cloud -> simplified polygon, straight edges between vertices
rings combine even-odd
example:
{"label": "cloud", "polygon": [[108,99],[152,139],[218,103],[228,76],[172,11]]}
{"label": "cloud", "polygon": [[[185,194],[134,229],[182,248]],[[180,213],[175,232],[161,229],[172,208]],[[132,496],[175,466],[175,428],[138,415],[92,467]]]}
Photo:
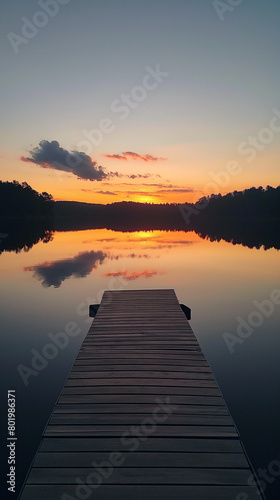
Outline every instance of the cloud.
{"label": "cloud", "polygon": [[160,194],[175,193],[191,193],[196,192],[196,190],[192,188],[188,187],[190,188],[177,188],[165,189],[161,189],[157,191],[156,190],[156,194]]}
{"label": "cloud", "polygon": [[[117,193],[115,192],[108,191],[104,191],[102,190],[98,191],[94,189],[88,189],[82,188],[81,191],[86,192],[88,192],[96,194],[101,194],[117,196]],[[110,183],[105,183],[108,184]]]}
{"label": "cloud", "polygon": [[158,157],[153,156],[148,154],[142,155],[135,153],[136,152],[126,151],[128,152],[124,152],[121,154],[112,154],[114,155],[106,154],[101,155],[107,158],[120,160],[125,161],[129,158],[131,158],[134,160],[138,160],[148,162],[166,161],[166,158]]}
{"label": "cloud", "polygon": [[130,195],[135,195],[150,196],[154,197],[155,196],[159,197],[160,195],[152,191],[136,190],[128,190],[123,194]]}
{"label": "cloud", "polygon": [[83,152],[73,151],[69,151],[61,147],[60,146],[58,141],[53,141],[41,140],[39,146],[28,152],[31,156],[27,157],[21,156],[22,161],[36,164],[44,168],[52,169],[67,172],[76,176],[80,179],[84,179],[92,181],[100,181],[107,178],[108,174],[104,171],[102,166],[97,166],[97,163],[91,159],[88,155]]}
{"label": "cloud", "polygon": [[[141,184],[137,184],[138,187],[138,185],[145,186],[155,187],[162,188],[170,188],[175,187],[170,184],[171,185],[160,184],[146,183],[142,183],[141,181]],[[114,187],[117,186],[135,186],[135,183],[127,182],[120,182],[122,183],[117,183],[119,184],[114,183]],[[111,184],[109,183],[102,183],[105,184]]]}
{"label": "cloud", "polygon": [[127,157],[117,154],[109,155],[111,154],[103,154],[102,156],[106,157],[107,158],[114,159],[123,160],[127,160]]}
{"label": "cloud", "polygon": [[72,258],[59,260],[51,262],[46,262],[40,265],[25,267],[23,271],[34,271],[34,277],[41,281],[44,287],[49,287],[53,286],[56,288],[60,287],[63,281],[71,277],[78,278],[85,277],[90,274],[92,270],[97,268],[97,264],[101,265],[107,256],[108,255],[100,251],[92,251],[81,253]]}
{"label": "cloud", "polygon": [[135,280],[139,278],[149,278],[151,277],[160,274],[155,270],[146,270],[138,272],[133,272],[129,273],[128,271],[122,271],[110,272],[103,274],[103,276],[108,277],[119,277],[121,276],[126,280],[130,281]]}
{"label": "cloud", "polygon": [[[142,183],[136,186],[142,186],[154,188],[159,188],[153,191],[142,189],[144,190],[139,189],[122,191],[117,190],[113,191],[108,190],[104,191],[100,191],[88,189],[82,189],[82,191],[95,193],[114,196],[120,195],[124,196],[125,195],[128,199],[132,196],[151,196],[159,199],[163,198],[165,194],[194,193],[198,191],[190,187],[182,188],[178,186],[170,184],[158,183]],[[105,184],[111,187],[124,186],[134,186],[136,187],[134,183],[130,183],[122,182],[118,184],[112,184],[108,182]],[[127,176],[134,179],[141,177],[146,177],[139,174],[134,174],[130,176]],[[121,174],[115,173],[119,177],[125,177]],[[146,174],[149,176],[151,174]]]}
{"label": "cloud", "polygon": [[142,183],[143,186],[148,186],[152,187],[165,188],[172,189],[175,187],[171,184],[165,185],[166,184],[154,183]]}
{"label": "cloud", "polygon": [[[153,175],[149,173],[143,174],[122,174],[119,172],[112,172],[112,171],[108,174],[110,178],[111,177],[123,178],[124,177],[132,179],[138,179],[142,178],[146,179],[152,177],[153,177]],[[160,177],[160,175],[156,175],[156,177]]]}
{"label": "cloud", "polygon": [[126,176],[129,177],[127,178],[134,179],[144,178],[146,179],[151,177],[151,174],[142,174],[144,175],[138,174],[131,174]]}
{"label": "cloud", "polygon": [[110,195],[117,196],[117,193],[109,191],[96,191],[97,193],[105,195]]}

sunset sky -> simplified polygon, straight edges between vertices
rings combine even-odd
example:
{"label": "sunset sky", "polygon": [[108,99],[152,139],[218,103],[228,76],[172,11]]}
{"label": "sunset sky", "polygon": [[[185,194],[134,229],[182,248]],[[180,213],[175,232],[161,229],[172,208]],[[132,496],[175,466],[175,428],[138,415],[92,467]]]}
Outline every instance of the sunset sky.
{"label": "sunset sky", "polygon": [[126,200],[157,203],[194,201],[206,194],[239,190],[254,186],[279,185],[280,122],[280,69],[279,58],[280,36],[280,2],[275,0],[212,1],[208,0],[57,0],[2,0],[0,9],[1,37],[1,116],[0,179],[25,181],[38,191],[48,191],[57,200],[70,200],[104,203]]}

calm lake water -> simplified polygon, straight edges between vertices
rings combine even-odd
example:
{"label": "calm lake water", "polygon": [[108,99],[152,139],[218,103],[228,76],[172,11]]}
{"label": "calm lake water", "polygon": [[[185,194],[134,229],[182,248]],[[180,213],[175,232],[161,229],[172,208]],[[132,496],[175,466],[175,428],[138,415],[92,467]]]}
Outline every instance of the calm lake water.
{"label": "calm lake water", "polygon": [[[202,239],[194,232],[155,231],[123,233],[102,229],[71,232],[55,232],[52,240],[46,243],[40,242],[26,252],[3,252],[0,256],[1,285],[2,377],[4,420],[4,441],[6,437],[6,398],[8,389],[16,389],[17,478],[17,494],[39,443],[40,437],[91,322],[88,316],[88,303],[99,303],[104,290],[113,290],[159,288],[174,288],[180,302],[189,306],[192,311],[191,325],[205,355],[213,370],[239,431],[249,457],[258,473],[259,468],[272,471],[262,480],[268,500],[279,498],[280,486],[280,427],[279,418],[280,400],[279,339],[280,305],[271,301],[277,302],[277,292],[280,288],[279,250],[252,249],[239,245]],[[30,372],[32,358],[43,350],[51,341],[49,334],[63,332],[69,321],[76,323],[81,332],[78,336],[70,338],[68,345],[45,363],[38,372]],[[257,304],[270,299],[266,312],[256,314]],[[237,328],[244,320],[248,326],[242,326],[243,338],[237,336]],[[4,465],[8,461],[4,451]],[[6,474],[7,464],[2,469]]]}

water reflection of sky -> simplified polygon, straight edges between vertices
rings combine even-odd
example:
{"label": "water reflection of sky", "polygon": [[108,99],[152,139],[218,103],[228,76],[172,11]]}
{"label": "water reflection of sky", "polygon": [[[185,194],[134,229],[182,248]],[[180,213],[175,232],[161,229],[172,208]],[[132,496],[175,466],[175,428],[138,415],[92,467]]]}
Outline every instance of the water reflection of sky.
{"label": "water reflection of sky", "polygon": [[[272,249],[267,251],[254,249],[228,243],[203,240],[193,232],[169,232],[161,231],[122,233],[106,230],[87,230],[85,231],[55,233],[53,240],[47,243],[40,242],[27,252],[5,252],[0,256],[1,290],[2,299],[0,309],[2,319],[4,355],[2,361],[7,388],[15,387],[18,395],[20,445],[18,459],[25,471],[26,454],[31,459],[40,435],[81,343],[89,328],[88,304],[99,302],[105,289],[174,288],[180,302],[189,306],[192,311],[192,327],[214,371],[250,456],[256,466],[265,466],[279,455],[280,430],[276,415],[280,408],[279,337],[280,304],[242,344],[237,344],[232,355],[228,349],[223,338],[225,332],[236,334],[237,318],[241,317],[245,320],[254,309],[254,301],[267,299],[273,290],[279,288],[279,252]],[[82,332],[36,377],[31,377],[28,387],[24,386],[17,370],[19,364],[30,366],[32,348],[40,352],[48,341],[48,333],[63,331],[68,321],[74,321]],[[34,426],[29,423],[34,420],[34,407],[36,416]]]}
{"label": "water reflection of sky", "polygon": [[[77,233],[56,233],[54,244],[48,244],[47,248],[48,260],[24,267],[23,271],[31,271],[34,278],[40,281],[44,287],[60,287],[64,281],[70,278],[85,278],[96,271],[100,278],[121,278],[125,281],[133,281],[155,277],[166,272],[154,267],[160,266],[159,257],[162,258],[164,252],[168,254],[173,249],[177,250],[193,244],[198,239],[193,232],[191,238],[185,233],[166,233],[161,231],[128,233],[120,233],[116,236],[111,236],[112,231],[100,230],[79,232],[80,240],[74,243],[71,257],[68,247],[68,238]],[[53,248],[59,249],[60,252],[51,253]],[[156,266],[149,265],[156,260]],[[65,257],[65,252],[69,253],[69,257]],[[54,259],[50,260],[50,255],[54,255]],[[74,248],[78,250],[76,254]]]}

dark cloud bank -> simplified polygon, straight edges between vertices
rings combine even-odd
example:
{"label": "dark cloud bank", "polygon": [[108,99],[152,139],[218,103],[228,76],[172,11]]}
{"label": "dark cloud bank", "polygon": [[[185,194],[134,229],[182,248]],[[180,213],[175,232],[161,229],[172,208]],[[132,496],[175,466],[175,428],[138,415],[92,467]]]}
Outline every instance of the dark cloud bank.
{"label": "dark cloud bank", "polygon": [[[77,151],[69,151],[61,147],[58,141],[53,141],[41,140],[38,146],[29,151],[29,156],[22,156],[21,159],[24,162],[36,164],[43,168],[66,172],[75,175],[80,179],[92,181],[101,181],[116,177],[120,178],[125,177],[132,179],[149,178],[153,175],[149,174],[122,174],[118,172],[107,172],[103,167],[99,165],[89,156],[83,152]],[[118,158],[126,160],[128,156],[134,159],[143,159],[145,162],[163,160],[163,158],[159,158],[148,155],[141,155],[131,152],[127,152]],[[103,155],[109,158],[115,158],[119,155]]]}
{"label": "dark cloud bank", "polygon": [[108,177],[108,175],[104,170],[102,166],[97,166],[97,163],[91,159],[88,155],[83,152],[73,151],[69,151],[61,147],[60,146],[58,141],[51,141],[43,140],[38,144],[40,145],[29,152],[30,156],[28,157],[21,157],[21,161],[30,162],[39,165],[44,168],[54,169],[74,174],[79,178],[94,181],[100,181]]}

